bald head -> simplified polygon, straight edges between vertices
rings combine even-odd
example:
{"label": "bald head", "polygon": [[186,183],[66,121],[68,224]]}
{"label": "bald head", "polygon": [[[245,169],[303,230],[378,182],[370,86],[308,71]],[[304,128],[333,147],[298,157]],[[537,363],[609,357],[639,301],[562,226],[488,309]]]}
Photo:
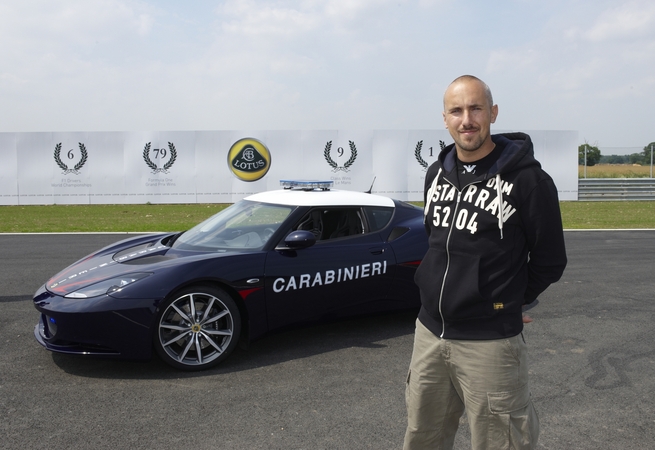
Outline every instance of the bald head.
{"label": "bald head", "polygon": [[445,109],[446,94],[451,87],[457,84],[464,82],[470,82],[479,83],[482,87],[484,89],[485,95],[487,99],[489,107],[493,106],[493,97],[490,89],[488,85],[477,77],[470,75],[462,75],[451,82],[444,94],[444,107]]}

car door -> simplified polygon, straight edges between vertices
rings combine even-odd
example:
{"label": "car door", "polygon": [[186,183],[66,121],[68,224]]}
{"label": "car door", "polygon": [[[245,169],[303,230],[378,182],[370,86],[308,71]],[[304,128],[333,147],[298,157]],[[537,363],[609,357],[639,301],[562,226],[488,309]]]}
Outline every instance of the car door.
{"label": "car door", "polygon": [[[315,245],[301,250],[276,250],[269,252],[265,267],[265,281],[267,312],[270,329],[298,322],[329,316],[334,317],[365,312],[370,304],[384,299],[389,289],[395,268],[395,258],[388,244],[382,240],[377,232],[370,232],[363,214],[356,208],[319,208],[309,213],[299,222],[298,227],[314,231],[318,239]],[[308,223],[306,219],[313,217],[315,223]],[[315,224],[316,220],[322,220],[321,224]]]}

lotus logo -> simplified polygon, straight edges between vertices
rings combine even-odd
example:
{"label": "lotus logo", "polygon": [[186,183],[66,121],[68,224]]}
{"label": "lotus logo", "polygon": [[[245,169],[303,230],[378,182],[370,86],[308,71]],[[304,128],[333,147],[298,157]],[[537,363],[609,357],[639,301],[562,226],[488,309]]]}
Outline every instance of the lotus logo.
{"label": "lotus logo", "polygon": [[269,169],[271,164],[271,156],[269,151],[263,143],[253,138],[244,138],[233,144],[228,153],[228,165],[233,174],[238,178],[244,181],[250,182],[258,180],[265,176]]}
{"label": "lotus logo", "polygon": [[247,148],[242,151],[243,158],[244,160],[249,161],[253,161],[255,158],[256,154],[256,150],[253,148]]}

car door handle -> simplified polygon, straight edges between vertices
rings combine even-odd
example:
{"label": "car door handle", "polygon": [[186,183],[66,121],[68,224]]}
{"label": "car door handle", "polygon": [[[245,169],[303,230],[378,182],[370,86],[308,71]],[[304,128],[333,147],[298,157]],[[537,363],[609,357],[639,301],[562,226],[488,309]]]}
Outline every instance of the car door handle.
{"label": "car door handle", "polygon": [[374,255],[379,255],[384,253],[385,251],[385,249],[383,248],[372,248],[368,250],[370,251],[370,253]]}

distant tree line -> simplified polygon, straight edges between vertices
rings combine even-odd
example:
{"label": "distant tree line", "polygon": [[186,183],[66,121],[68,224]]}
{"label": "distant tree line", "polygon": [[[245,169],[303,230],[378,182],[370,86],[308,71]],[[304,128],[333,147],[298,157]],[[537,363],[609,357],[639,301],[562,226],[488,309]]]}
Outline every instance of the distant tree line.
{"label": "distant tree line", "polygon": [[[643,153],[634,153],[629,155],[601,155],[598,164],[645,164]],[[648,157],[648,165],[650,162],[650,154]]]}
{"label": "distant tree line", "polygon": [[579,154],[579,165],[585,165],[585,148],[586,150],[586,162],[587,166],[593,166],[597,164],[630,164],[651,165],[651,145],[655,146],[655,141],[645,146],[642,152],[628,155],[601,155],[601,151],[597,146],[593,146],[585,143],[579,146],[578,150]]}

